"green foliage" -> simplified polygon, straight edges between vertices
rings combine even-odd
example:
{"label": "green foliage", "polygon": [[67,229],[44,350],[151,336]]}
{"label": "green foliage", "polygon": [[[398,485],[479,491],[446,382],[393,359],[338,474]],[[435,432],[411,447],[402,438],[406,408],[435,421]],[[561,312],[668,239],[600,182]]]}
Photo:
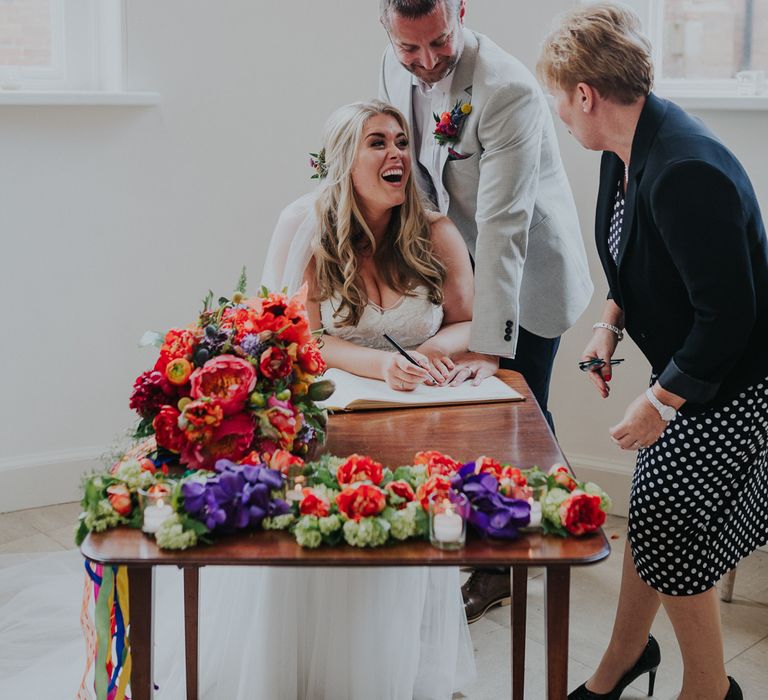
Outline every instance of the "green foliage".
{"label": "green foliage", "polygon": [[241,270],[240,274],[235,290],[236,291],[244,295],[246,293],[247,283],[247,275],[245,266],[243,266]]}

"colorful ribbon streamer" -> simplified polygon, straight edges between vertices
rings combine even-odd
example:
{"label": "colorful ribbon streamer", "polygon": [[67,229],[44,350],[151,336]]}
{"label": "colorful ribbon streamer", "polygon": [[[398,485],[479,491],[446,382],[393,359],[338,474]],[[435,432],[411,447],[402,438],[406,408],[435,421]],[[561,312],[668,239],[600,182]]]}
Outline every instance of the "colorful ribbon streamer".
{"label": "colorful ribbon streamer", "polygon": [[[94,685],[97,700],[127,700],[126,689],[129,682],[132,665],[127,631],[130,623],[129,608],[128,575],[125,567],[115,567],[93,564],[86,560],[85,567],[87,573],[83,604],[86,613],[81,612],[81,622],[86,640],[88,659],[78,700],[90,700],[90,695],[85,688],[85,680],[95,657],[95,670]],[[94,595],[95,607],[95,623],[91,623],[87,613],[88,593],[92,585]]]}

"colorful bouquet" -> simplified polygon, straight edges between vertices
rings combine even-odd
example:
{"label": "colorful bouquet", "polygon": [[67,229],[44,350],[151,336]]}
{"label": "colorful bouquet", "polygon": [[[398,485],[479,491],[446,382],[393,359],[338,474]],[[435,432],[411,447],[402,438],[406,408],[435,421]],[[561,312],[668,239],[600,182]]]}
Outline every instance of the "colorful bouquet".
{"label": "colorful bouquet", "polygon": [[159,346],[160,352],[154,366],[136,379],[129,405],[141,416],[135,438],[155,435],[161,461],[177,461],[194,469],[212,469],[218,459],[242,460],[252,452],[268,455],[279,449],[306,456],[311,445],[324,441],[327,414],[315,402],[329,397],[333,389],[332,382],[316,379],[325,371],[325,364],[310,330],[305,308],[306,289],[291,297],[262,289],[258,297],[245,298],[245,272],[232,299],[220,298],[217,307],[213,305],[213,295],[209,291],[196,324],[185,328],[173,328],[164,335],[147,334],[149,341]]}

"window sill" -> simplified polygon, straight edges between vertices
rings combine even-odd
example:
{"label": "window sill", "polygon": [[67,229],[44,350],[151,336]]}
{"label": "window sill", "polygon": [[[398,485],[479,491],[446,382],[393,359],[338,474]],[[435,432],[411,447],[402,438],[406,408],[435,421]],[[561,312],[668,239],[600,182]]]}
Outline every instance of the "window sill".
{"label": "window sill", "polygon": [[56,91],[6,90],[0,89],[0,106],[148,106],[157,105],[160,101],[160,94],[155,92],[114,92],[92,91]]}
{"label": "window sill", "polygon": [[768,109],[768,95],[743,96],[739,95],[705,95],[675,90],[662,90],[657,93],[661,96],[674,102],[684,109],[699,110],[759,111]]}

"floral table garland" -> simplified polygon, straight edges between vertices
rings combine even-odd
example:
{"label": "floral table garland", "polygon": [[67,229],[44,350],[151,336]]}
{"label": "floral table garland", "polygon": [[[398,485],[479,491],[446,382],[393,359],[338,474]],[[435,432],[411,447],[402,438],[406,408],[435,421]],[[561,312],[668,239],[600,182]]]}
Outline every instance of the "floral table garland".
{"label": "floral table garland", "polygon": [[[85,482],[77,539],[80,543],[87,533],[121,525],[141,528],[140,492],[162,487],[167,491],[172,513],[154,535],[159,548],[186,549],[224,534],[261,528],[290,531],[300,546],[312,548],[342,543],[365,548],[426,536],[429,498],[435,494],[464,493],[471,505],[469,523],[479,535],[514,540],[521,529],[529,525],[533,486],[540,493],[543,532],[564,536],[585,534],[600,528],[610,507],[610,499],[597,484],[578,482],[567,467],[555,464],[546,475],[536,467],[525,471],[484,456],[463,464],[437,451],[417,452],[411,464],[390,470],[368,456],[354,454],[345,458],[324,455],[317,461],[308,463],[282,449],[259,460],[252,457],[238,463],[220,458],[212,470],[194,470],[177,477],[166,473],[151,459],[134,457],[123,460],[107,473],[92,475]],[[299,468],[305,484],[296,501],[286,501],[286,473]]]}

